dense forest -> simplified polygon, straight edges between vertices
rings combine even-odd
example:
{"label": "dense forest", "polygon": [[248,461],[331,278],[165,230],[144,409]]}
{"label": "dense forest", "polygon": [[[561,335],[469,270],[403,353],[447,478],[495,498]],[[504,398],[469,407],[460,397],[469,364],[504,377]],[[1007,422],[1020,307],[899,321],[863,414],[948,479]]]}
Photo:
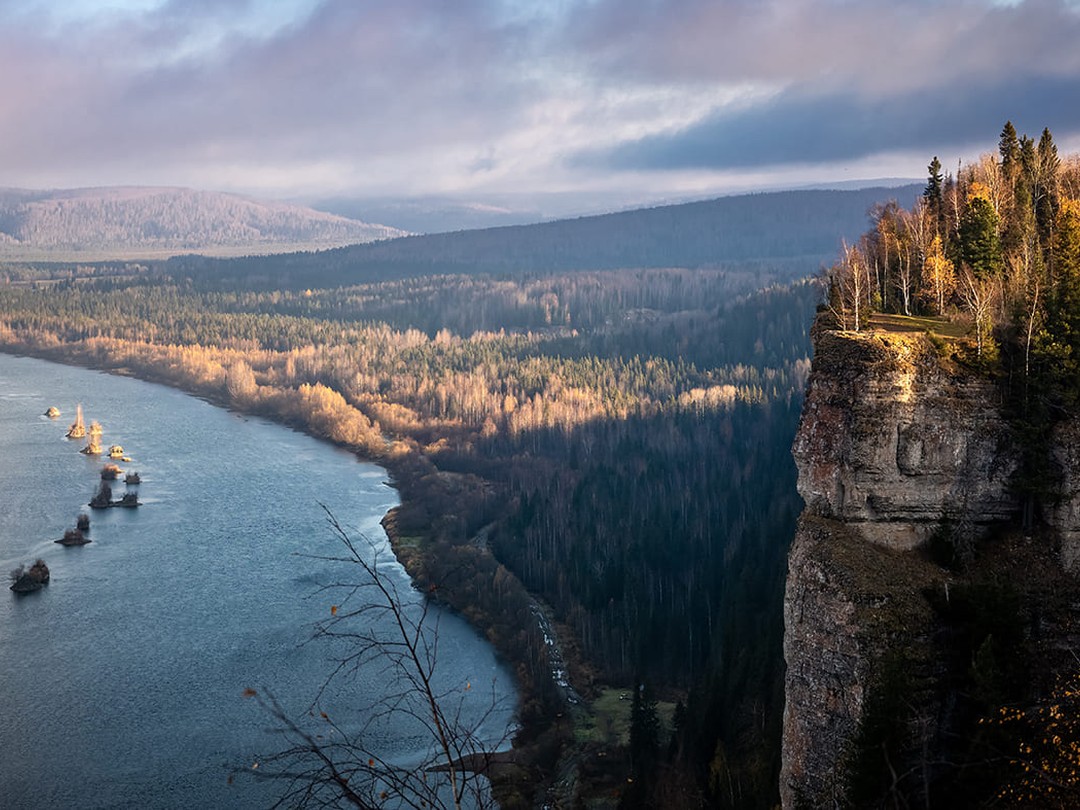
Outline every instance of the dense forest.
{"label": "dense forest", "polygon": [[[574,272],[432,275],[321,287],[298,283],[266,290],[266,274],[236,291],[185,261],[153,266],[32,267],[0,287],[0,347],[167,382],[244,411],[266,414],[356,450],[388,467],[403,501],[385,520],[395,548],[420,586],[469,616],[513,666],[522,692],[520,750],[529,752],[531,774],[518,789],[546,789],[558,802],[599,801],[595,806],[771,806],[776,802],[781,706],[781,601],[787,549],[800,507],[790,452],[809,366],[809,326],[821,293],[815,260],[781,260],[684,269],[577,267]],[[554,684],[536,609],[552,616],[582,706],[568,708]],[[212,263],[226,275],[249,262]],[[530,801],[503,791],[504,807]]]}

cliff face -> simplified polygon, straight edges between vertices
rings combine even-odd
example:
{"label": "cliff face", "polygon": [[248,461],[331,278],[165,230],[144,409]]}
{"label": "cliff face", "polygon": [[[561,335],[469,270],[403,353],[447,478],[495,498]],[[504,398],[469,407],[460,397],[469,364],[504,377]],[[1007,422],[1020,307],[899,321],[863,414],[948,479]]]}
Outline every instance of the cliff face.
{"label": "cliff face", "polygon": [[1059,425],[1055,430],[1052,439],[1052,460],[1061,476],[1058,500],[1045,508],[1045,520],[1057,533],[1060,540],[1062,561],[1068,570],[1075,572],[1080,564],[1080,423],[1074,420]]}
{"label": "cliff face", "polygon": [[[914,334],[850,334],[817,329],[815,333],[815,357],[800,428],[793,446],[805,508],[790,555],[785,601],[785,657],[787,664],[781,791],[784,808],[850,806],[851,773],[865,739],[864,720],[870,710],[887,713],[899,678],[904,684],[902,717],[892,719],[905,730],[895,758],[944,761],[961,722],[957,696],[972,670],[972,645],[999,643],[979,636],[955,596],[961,593],[972,604],[986,592],[983,581],[1005,581],[1022,607],[1014,612],[1017,642],[1010,650],[1014,658],[1022,646],[1030,682],[1045,684],[1075,639],[1077,583],[1068,572],[1080,555],[1080,425],[1059,427],[1054,453],[1063,474],[1063,500],[1043,513],[1053,530],[1036,539],[1005,530],[1020,508],[1009,487],[1019,456],[994,383],[942,358],[927,337]],[[925,549],[930,538],[966,555],[966,570],[938,566]],[[898,789],[922,804],[929,801],[940,775],[923,766],[920,785]]]}
{"label": "cliff face", "polygon": [[781,792],[784,807],[840,807],[845,805],[845,760],[858,730],[867,698],[874,687],[875,663],[885,659],[893,649],[907,649],[907,664],[924,676],[932,656],[928,648],[930,611],[918,594],[933,580],[932,566],[920,559],[902,561],[896,552],[868,545],[856,531],[842,523],[804,513],[789,560],[790,571],[785,602],[785,659],[787,663]]}
{"label": "cliff face", "polygon": [[808,513],[844,521],[870,542],[896,549],[911,549],[921,544],[945,520],[986,525],[1008,519],[1018,508],[1008,486],[1016,465],[993,382],[942,362],[930,341],[920,335],[855,334],[821,331],[816,335],[816,353],[810,385],[793,451],[799,471],[798,486]]}

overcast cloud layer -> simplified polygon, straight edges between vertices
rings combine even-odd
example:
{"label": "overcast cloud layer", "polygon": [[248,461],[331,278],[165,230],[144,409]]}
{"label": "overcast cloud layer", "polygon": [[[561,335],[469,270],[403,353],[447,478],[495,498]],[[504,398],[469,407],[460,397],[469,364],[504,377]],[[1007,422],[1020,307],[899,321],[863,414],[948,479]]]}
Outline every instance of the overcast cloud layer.
{"label": "overcast cloud layer", "polygon": [[616,192],[646,196],[703,194],[733,188],[882,176],[922,176],[930,155],[939,154],[947,166],[992,148],[1006,118],[1033,135],[1048,125],[1063,148],[1080,146],[1080,9],[1069,0],[956,0],[952,2],[875,0],[196,0],[6,0],[0,7],[0,139],[4,149],[0,185],[43,187],[122,184],[179,185],[278,196],[335,194],[388,195],[455,194],[476,197],[514,192]]}

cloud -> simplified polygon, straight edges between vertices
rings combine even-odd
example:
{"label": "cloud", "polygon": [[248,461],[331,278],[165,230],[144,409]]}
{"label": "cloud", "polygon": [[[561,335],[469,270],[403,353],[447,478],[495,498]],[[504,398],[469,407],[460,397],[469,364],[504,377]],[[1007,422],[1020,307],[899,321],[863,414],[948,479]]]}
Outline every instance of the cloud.
{"label": "cloud", "polygon": [[873,98],[937,84],[962,81],[997,82],[1017,74],[1075,76],[1080,72],[1080,10],[1065,0],[1026,0],[1009,5],[982,0],[896,2],[892,0],[644,0],[630,4],[621,0],[597,0],[578,16],[570,34],[577,48],[588,56],[597,72],[655,82],[759,82],[813,84]]}
{"label": "cloud", "polygon": [[297,22],[267,34],[246,35],[219,21],[224,12],[208,2],[184,10],[176,3],[141,14],[126,14],[78,33],[70,28],[35,30],[32,25],[0,31],[0,75],[5,76],[0,111],[0,136],[25,164],[47,167],[55,174],[90,165],[125,165],[137,154],[149,171],[165,162],[172,168],[212,161],[228,166],[256,162],[302,165],[327,160],[357,164],[426,149],[463,148],[515,124],[522,106],[519,99],[537,95],[531,79],[514,66],[521,52],[518,32],[495,15],[492,2],[460,0],[451,6],[438,0],[402,0],[392,3],[363,0],[327,0]]}
{"label": "cloud", "polygon": [[647,182],[657,189],[694,184],[687,172],[855,159],[889,149],[937,150],[994,140],[1005,117],[1035,131],[1048,124],[1061,139],[1080,130],[1075,113],[1080,74],[1080,14],[1066,0],[908,2],[873,0],[383,0],[118,0],[107,10],[89,0],[13,2],[0,6],[0,139],[6,151],[0,185],[175,184],[279,194],[365,190],[383,195],[515,190],[579,190]]}
{"label": "cloud", "polygon": [[734,111],[720,111],[678,131],[646,137],[602,151],[586,151],[574,159],[577,165],[627,170],[737,169],[754,167],[849,161],[881,153],[905,151],[933,152],[946,145],[958,148],[993,141],[1006,120],[1012,120],[1020,132],[1030,132],[1036,139],[1044,126],[1057,133],[1080,131],[1080,81],[1055,77],[1027,77],[993,85],[945,85],[873,100],[860,99],[852,94],[804,95],[799,87],[779,94],[766,103]]}
{"label": "cloud", "polygon": [[595,75],[627,76],[659,86],[760,86],[758,96],[717,104],[691,122],[659,128],[617,144],[586,148],[568,160],[569,167],[658,173],[691,170],[721,171],[851,161],[885,153],[966,150],[980,144],[989,149],[1006,118],[1037,134],[1046,125],[1063,139],[1080,132],[1080,16],[1076,5],[1056,0],[1027,0],[1006,4],[968,0],[953,3],[822,0],[667,0],[630,4],[601,0],[581,19],[574,45],[589,58]]}

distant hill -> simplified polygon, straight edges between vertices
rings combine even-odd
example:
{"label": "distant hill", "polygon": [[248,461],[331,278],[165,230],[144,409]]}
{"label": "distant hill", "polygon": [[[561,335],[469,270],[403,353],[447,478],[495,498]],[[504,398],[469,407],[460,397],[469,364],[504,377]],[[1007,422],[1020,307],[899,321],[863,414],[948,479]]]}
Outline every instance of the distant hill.
{"label": "distant hill", "polygon": [[436,197],[376,200],[364,198],[335,197],[313,201],[310,206],[314,209],[355,219],[390,223],[416,234],[428,234],[537,223],[543,221],[550,221],[561,217],[545,215],[533,206],[523,208],[463,201]]}
{"label": "distant hill", "polygon": [[716,267],[735,263],[766,262],[774,266],[797,263],[793,273],[804,273],[806,264],[836,259],[843,238],[854,242],[868,227],[868,211],[876,204],[893,198],[907,207],[922,190],[921,184],[898,187],[851,190],[804,190],[754,194],[543,223],[409,237],[315,253],[220,261],[178,257],[167,265],[170,272],[223,280],[258,281],[274,286],[313,286],[342,285],[420,275],[452,273],[520,274],[627,268],[684,267]]}
{"label": "distant hill", "polygon": [[[442,196],[392,197],[359,197],[341,196],[316,199],[305,203],[314,209],[358,220],[388,223],[416,234],[430,234],[531,224],[647,208],[677,205],[699,201],[706,198],[703,194],[669,195],[654,193],[644,186],[633,193],[575,191],[549,192],[506,192],[499,194],[484,194],[482,198]],[[878,178],[756,189],[753,193],[771,193],[792,190],[856,190],[866,188],[890,189],[925,182],[917,178]],[[744,189],[729,192],[724,196],[745,195],[753,192]]]}
{"label": "distant hill", "polygon": [[38,191],[0,187],[0,258],[66,258],[128,256],[158,256],[195,252],[232,255],[337,246],[402,236],[403,231],[283,203],[259,201],[237,195],[177,188],[137,187],[108,187],[83,189]]}

